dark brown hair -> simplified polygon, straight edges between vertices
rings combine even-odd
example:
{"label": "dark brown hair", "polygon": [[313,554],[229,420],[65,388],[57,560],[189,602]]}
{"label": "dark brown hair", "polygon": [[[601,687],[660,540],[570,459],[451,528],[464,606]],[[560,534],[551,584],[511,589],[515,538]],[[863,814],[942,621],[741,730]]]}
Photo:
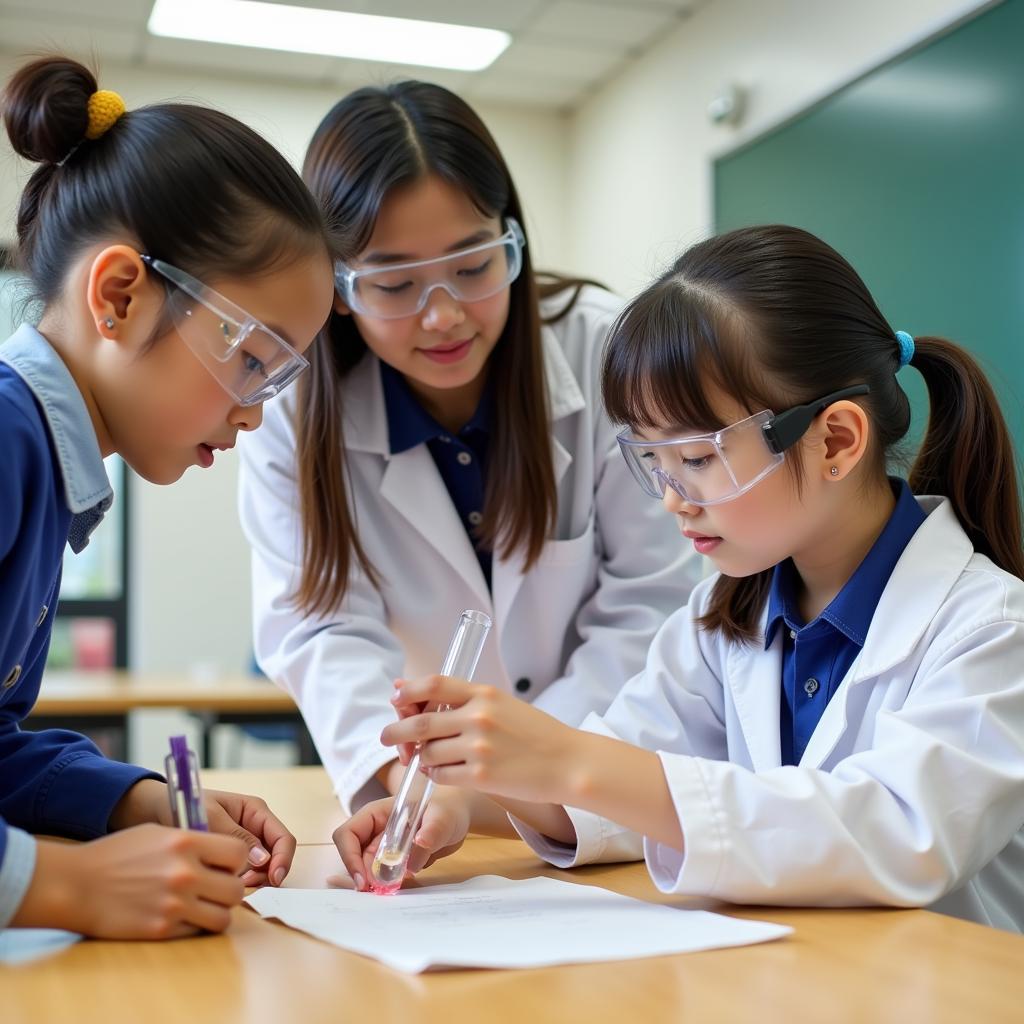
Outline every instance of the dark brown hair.
{"label": "dark brown hair", "polygon": [[83,249],[120,231],[146,252],[199,277],[255,274],[328,246],[320,210],[297,173],[269,143],[240,122],[215,110],[181,104],[159,104],[128,111],[99,139],[86,140],[88,97],[98,89],[95,74],[81,64],[57,55],[31,61],[12,75],[0,100],[5,126],[15,152],[39,164],[25,187],[17,213],[18,263],[28,274],[37,298],[47,305],[61,294],[67,272]]}
{"label": "dark brown hair", "polygon": [[[517,192],[498,146],[477,113],[455,94],[430,82],[406,81],[384,87],[365,87],[346,96],[330,110],[314,134],[304,162],[303,175],[326,212],[337,258],[353,259],[367,245],[384,200],[392,190],[433,174],[465,193],[485,216],[524,218]],[[557,494],[551,454],[548,401],[541,344],[539,300],[574,286],[576,290],[550,322],[566,315],[584,281],[552,277],[537,281],[526,245],[520,276],[512,283],[508,320],[487,367],[495,388],[495,425],[489,453],[483,520],[476,532],[482,543],[504,554],[521,547],[527,568],[537,560],[556,518]],[[367,352],[353,317],[333,313],[312,355],[310,371],[300,383],[298,418],[298,473],[303,535],[303,567],[295,603],[307,611],[326,611],[340,603],[356,565],[377,585],[380,579],[360,542],[347,494],[340,383]]]}
{"label": "dark brown hair", "polygon": [[[714,429],[724,426],[707,398],[710,385],[733,397],[752,413],[764,409],[780,410],[849,386],[867,383],[871,394],[858,399],[870,417],[875,441],[870,454],[879,479],[885,475],[887,458],[910,427],[910,404],[895,375],[900,365],[898,340],[856,272],[834,249],[806,231],[786,226],[761,226],[733,231],[695,245],[624,310],[611,333],[603,370],[603,394],[611,417],[641,431],[668,421]],[[953,343],[937,337],[917,337],[912,362],[927,384],[931,409],[926,436],[908,479],[913,493],[946,495],[975,549],[1015,576],[1024,578],[1021,513],[1013,445],[993,391],[974,358]],[[773,573],[767,570],[742,579],[719,576],[700,625],[735,640],[754,641]],[[785,460],[799,487],[799,460]]]}

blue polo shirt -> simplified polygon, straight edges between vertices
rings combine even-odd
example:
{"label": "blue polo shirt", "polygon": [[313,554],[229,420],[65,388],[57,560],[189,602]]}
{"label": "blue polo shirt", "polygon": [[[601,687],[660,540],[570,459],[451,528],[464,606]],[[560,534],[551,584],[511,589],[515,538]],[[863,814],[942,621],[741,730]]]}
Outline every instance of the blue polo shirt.
{"label": "blue polo shirt", "polygon": [[803,623],[795,596],[797,583],[795,569],[790,558],[775,567],[769,598],[765,647],[770,646],[779,628],[784,628],[782,695],[780,703],[782,765],[797,765],[827,705],[862,648],[878,602],[899,559],[914,533],[926,518],[905,481],[890,478],[897,502],[888,522],[859,567],[829,605],[811,623]]}
{"label": "blue polo shirt", "polygon": [[86,839],[106,834],[110,813],[127,790],[140,779],[161,777],[143,769],[107,760],[89,739],[66,730],[22,731],[20,725],[37,700],[59,592],[64,544],[79,552],[112,503],[112,493],[87,407],[71,375],[58,354],[35,328],[24,326],[0,347],[0,598],[0,929],[6,925],[18,908],[33,876],[36,844],[32,832]]}
{"label": "blue polo shirt", "polygon": [[483,515],[489,441],[492,428],[493,393],[487,388],[472,418],[455,435],[442,427],[419,403],[401,374],[386,363],[380,362],[381,376],[388,424],[390,453],[397,454],[421,444],[426,444],[461,521],[467,532],[488,585],[491,586],[492,552],[477,539],[477,530]]}

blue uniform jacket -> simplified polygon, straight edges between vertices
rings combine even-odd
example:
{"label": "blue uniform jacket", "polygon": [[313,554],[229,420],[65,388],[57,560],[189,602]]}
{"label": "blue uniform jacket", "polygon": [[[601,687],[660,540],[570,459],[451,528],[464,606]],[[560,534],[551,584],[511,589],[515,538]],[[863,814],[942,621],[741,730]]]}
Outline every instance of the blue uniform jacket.
{"label": "blue uniform jacket", "polygon": [[88,839],[105,834],[111,811],[131,785],[145,777],[161,778],[143,769],[110,761],[85,737],[65,730],[23,731],[19,726],[37,700],[57,603],[64,545],[80,551],[112,502],[112,493],[86,406],[65,364],[38,331],[25,325],[0,347],[0,929],[12,918],[32,878],[36,845],[29,832]]}

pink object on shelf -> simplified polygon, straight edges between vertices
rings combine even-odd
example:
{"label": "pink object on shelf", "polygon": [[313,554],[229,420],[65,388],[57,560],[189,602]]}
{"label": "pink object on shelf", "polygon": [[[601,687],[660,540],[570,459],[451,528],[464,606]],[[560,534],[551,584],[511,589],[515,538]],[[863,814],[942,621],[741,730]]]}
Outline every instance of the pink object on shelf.
{"label": "pink object on shelf", "polygon": [[74,618],[71,623],[71,644],[73,651],[74,667],[81,669],[109,669],[114,667],[115,659],[115,625],[113,619],[101,618]]}

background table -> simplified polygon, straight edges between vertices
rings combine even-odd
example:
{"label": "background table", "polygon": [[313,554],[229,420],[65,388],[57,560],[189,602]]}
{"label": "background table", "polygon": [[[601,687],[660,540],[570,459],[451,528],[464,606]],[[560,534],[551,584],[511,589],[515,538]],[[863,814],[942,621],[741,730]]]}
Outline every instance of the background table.
{"label": "background table", "polygon": [[210,765],[212,728],[217,724],[246,725],[284,722],[293,726],[301,765],[318,764],[319,759],[300,713],[289,695],[264,678],[244,675],[202,678],[185,675],[149,675],[117,670],[111,671],[53,671],[45,674],[39,697],[24,726],[31,729],[60,728],[87,731],[91,728],[112,730],[115,739],[110,755],[119,760],[127,760],[127,724],[130,711],[150,708],[182,708],[197,717],[202,727],[201,764]]}

